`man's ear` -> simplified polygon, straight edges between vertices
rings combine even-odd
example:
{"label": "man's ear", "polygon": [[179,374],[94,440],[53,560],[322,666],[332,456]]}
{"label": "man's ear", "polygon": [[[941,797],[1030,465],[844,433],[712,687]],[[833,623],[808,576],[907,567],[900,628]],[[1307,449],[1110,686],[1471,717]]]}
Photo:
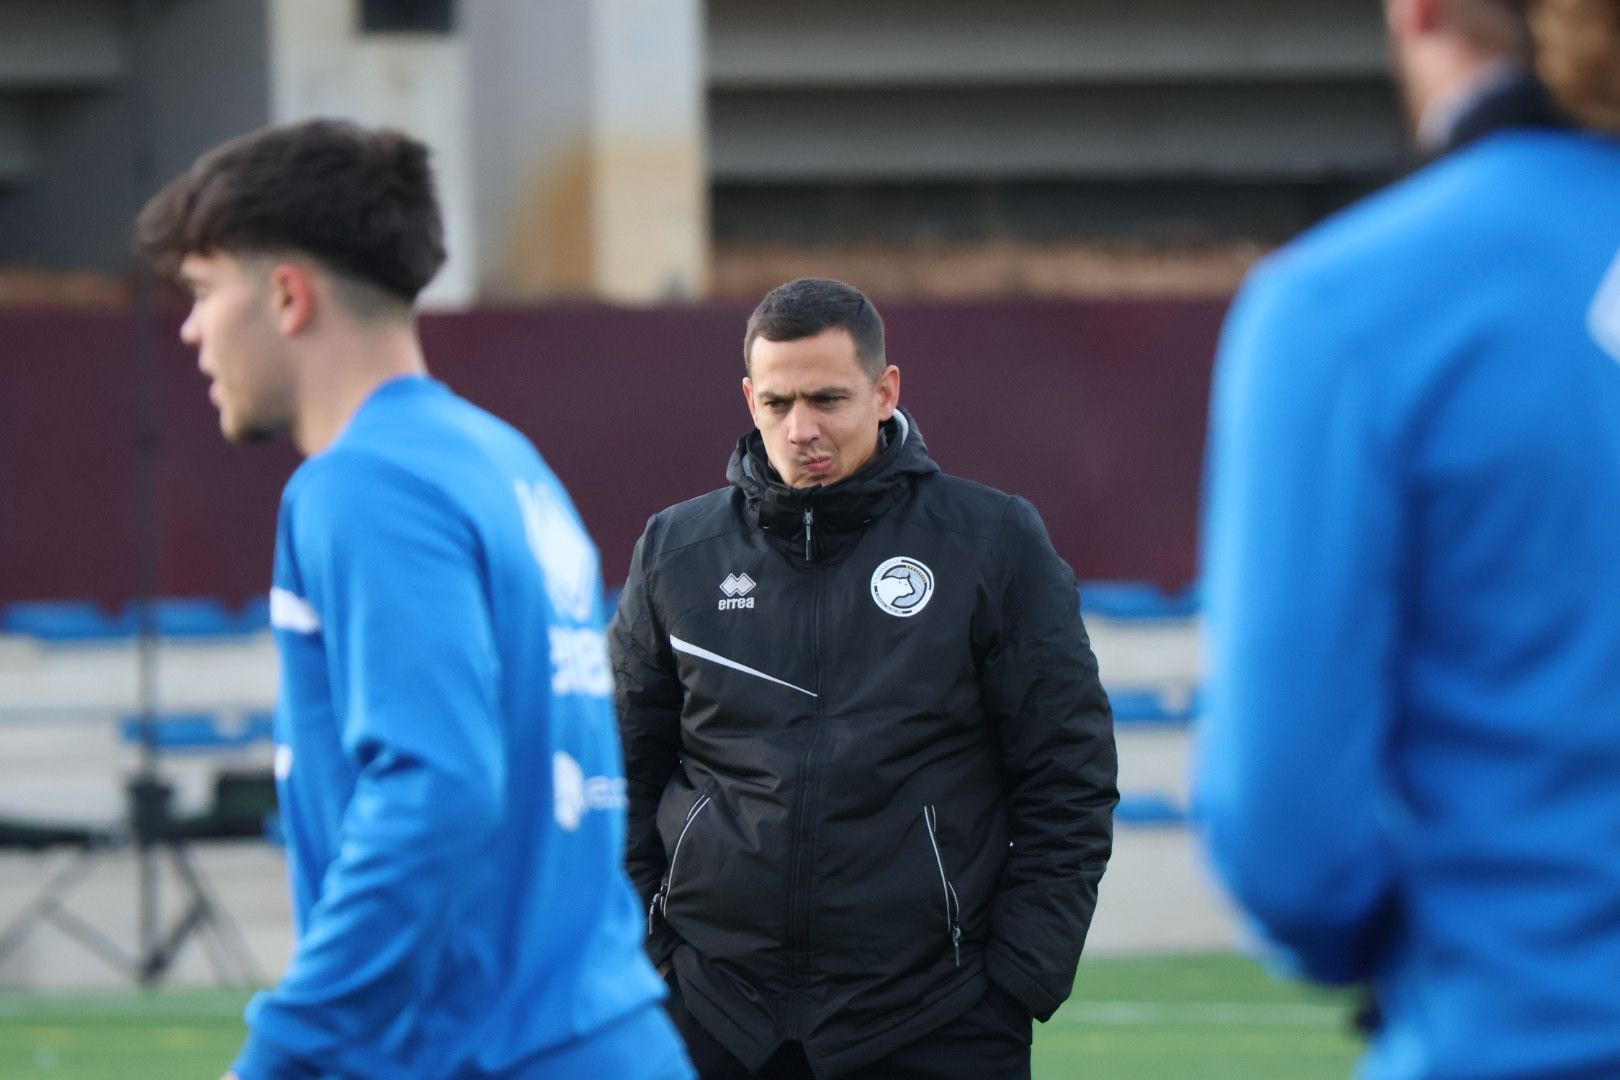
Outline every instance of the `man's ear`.
{"label": "man's ear", "polygon": [[1415,19],[1418,28],[1426,33],[1436,32],[1447,20],[1447,6],[1450,0],[1409,0],[1415,9]]}
{"label": "man's ear", "polygon": [[271,299],[278,328],[284,336],[293,336],[306,330],[314,318],[318,304],[317,286],[314,274],[308,267],[292,262],[277,262],[270,273]]}
{"label": "man's ear", "polygon": [[900,394],[900,371],[895,365],[888,365],[875,383],[879,399],[879,421],[886,421],[892,417],[898,405]]}
{"label": "man's ear", "polygon": [[1447,0],[1386,0],[1386,15],[1391,32],[1403,40],[1411,40],[1434,33],[1444,23]]}
{"label": "man's ear", "polygon": [[757,427],[757,414],[753,391],[753,385],[750,377],[745,377],[742,381],[742,388],[750,415],[754,419]]}

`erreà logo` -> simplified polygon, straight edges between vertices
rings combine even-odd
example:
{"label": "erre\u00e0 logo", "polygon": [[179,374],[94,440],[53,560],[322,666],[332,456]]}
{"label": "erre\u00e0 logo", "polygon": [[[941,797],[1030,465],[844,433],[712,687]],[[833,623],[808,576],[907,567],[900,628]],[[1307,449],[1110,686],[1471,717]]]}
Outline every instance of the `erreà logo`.
{"label": "erre\u00e0 logo", "polygon": [[755,601],[753,597],[746,595],[755,588],[756,582],[746,573],[739,575],[734,573],[728,575],[720,584],[719,588],[726,596],[718,602],[718,610],[753,609]]}
{"label": "erre\u00e0 logo", "polygon": [[891,615],[902,618],[908,618],[917,614],[927,606],[934,590],[934,580],[931,570],[919,561],[909,557],[894,557],[880,564],[873,573],[870,584],[872,600],[882,610]]}

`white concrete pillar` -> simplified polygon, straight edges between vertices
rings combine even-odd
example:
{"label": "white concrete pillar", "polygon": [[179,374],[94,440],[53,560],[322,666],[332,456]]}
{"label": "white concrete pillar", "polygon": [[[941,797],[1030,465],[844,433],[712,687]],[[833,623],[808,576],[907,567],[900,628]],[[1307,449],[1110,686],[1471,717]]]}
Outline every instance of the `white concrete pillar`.
{"label": "white concrete pillar", "polygon": [[452,33],[362,35],[356,0],[270,0],[273,122],[330,114],[399,127],[424,139],[433,148],[451,255],[449,263],[424,296],[425,305],[440,307],[578,294],[631,303],[703,295],[709,283],[702,0],[459,0]]}
{"label": "white concrete pillar", "polygon": [[462,5],[471,55],[474,154],[479,162],[481,286],[485,296],[510,300],[552,294],[590,295],[629,303],[698,296],[708,289],[709,258],[702,1],[694,0],[469,0]]}

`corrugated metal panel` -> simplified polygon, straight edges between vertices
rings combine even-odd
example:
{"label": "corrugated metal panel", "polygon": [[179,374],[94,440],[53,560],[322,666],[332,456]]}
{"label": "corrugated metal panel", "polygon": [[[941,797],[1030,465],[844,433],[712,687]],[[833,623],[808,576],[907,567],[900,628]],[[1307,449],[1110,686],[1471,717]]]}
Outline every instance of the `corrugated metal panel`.
{"label": "corrugated metal panel", "polygon": [[[1023,235],[1025,220],[1050,235],[1090,235],[1097,230],[1069,212],[1053,213],[1054,199],[1092,206],[1108,234],[1171,229],[1188,235],[1285,235],[1401,168],[1404,157],[1400,112],[1386,69],[1384,32],[1378,4],[1333,0],[1137,0],[1129,4],[1096,0],[708,0],[710,167],[716,220],[730,237],[775,234],[787,204],[771,208],[773,190],[799,207],[842,206],[845,212],[812,214],[823,235]],[[896,212],[875,231],[860,221],[887,206]],[[1288,206],[1279,212],[1268,206],[1274,195]]]}
{"label": "corrugated metal panel", "polygon": [[1398,128],[1390,122],[1391,96],[1380,82],[1323,82],[1291,86],[1286,94],[1262,83],[1203,86],[887,89],[724,92],[711,95],[711,170],[715,182],[882,181],[958,179],[1113,179],[1144,176],[1292,179],[1357,174],[1392,166],[1402,153]]}
{"label": "corrugated metal panel", "polygon": [[122,6],[114,0],[6,0],[0,7],[0,91],[72,88],[105,85],[124,77],[128,62],[120,23]]}
{"label": "corrugated metal panel", "polygon": [[1380,77],[1385,69],[1384,40],[1375,5],[1281,0],[1231,0],[1216,5],[1199,0],[1142,0],[1129,4],[1077,0],[810,0],[710,0],[708,45],[711,86],[722,89],[783,86],[958,85],[1025,83]]}

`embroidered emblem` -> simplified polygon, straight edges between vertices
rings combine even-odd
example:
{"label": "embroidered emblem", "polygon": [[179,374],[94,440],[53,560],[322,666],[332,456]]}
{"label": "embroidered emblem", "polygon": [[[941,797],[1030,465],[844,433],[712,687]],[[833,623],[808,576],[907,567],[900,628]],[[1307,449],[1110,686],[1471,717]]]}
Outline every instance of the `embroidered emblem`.
{"label": "embroidered emblem", "polygon": [[930,568],[911,557],[894,557],[880,564],[871,577],[870,590],[873,601],[882,610],[891,615],[902,618],[908,618],[917,614],[928,605],[934,590],[934,578]]}

